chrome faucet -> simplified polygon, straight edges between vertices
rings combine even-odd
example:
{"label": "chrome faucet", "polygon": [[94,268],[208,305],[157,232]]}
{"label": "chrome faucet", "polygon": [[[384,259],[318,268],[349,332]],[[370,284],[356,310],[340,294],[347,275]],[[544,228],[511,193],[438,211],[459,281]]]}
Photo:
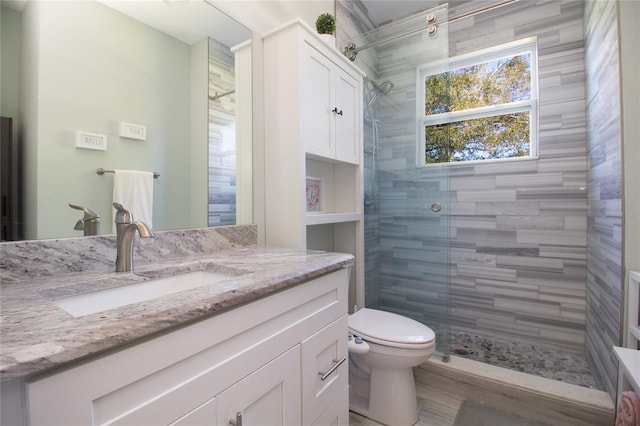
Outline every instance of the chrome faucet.
{"label": "chrome faucet", "polygon": [[150,238],[154,236],[152,232],[144,222],[138,221],[133,221],[133,217],[129,211],[124,208],[120,203],[113,203],[114,207],[117,211],[115,220],[117,237],[117,245],[116,272],[131,272],[133,269],[133,255],[134,237],[137,230],[141,238]]}

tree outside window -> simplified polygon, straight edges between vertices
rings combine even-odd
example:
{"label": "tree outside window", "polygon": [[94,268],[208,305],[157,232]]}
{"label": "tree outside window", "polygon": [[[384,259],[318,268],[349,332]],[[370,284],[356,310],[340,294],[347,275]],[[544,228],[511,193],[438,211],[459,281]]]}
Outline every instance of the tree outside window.
{"label": "tree outside window", "polygon": [[535,112],[537,98],[535,41],[525,43],[517,43],[461,57],[449,59],[449,70],[438,72],[423,69],[421,76],[424,86],[424,107],[421,137],[425,164],[462,162],[530,157],[535,155]]}

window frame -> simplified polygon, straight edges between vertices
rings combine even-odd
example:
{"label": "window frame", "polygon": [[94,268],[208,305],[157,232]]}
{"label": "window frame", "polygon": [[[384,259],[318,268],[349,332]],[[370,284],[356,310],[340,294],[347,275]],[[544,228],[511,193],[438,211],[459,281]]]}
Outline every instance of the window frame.
{"label": "window frame", "polygon": [[[429,167],[443,165],[471,164],[538,159],[538,102],[539,98],[538,89],[538,66],[537,37],[534,36],[484,49],[478,50],[421,66],[417,68],[416,77],[417,84],[416,94],[418,137],[416,162],[418,167]],[[427,77],[445,72],[515,56],[522,54],[531,54],[531,98],[527,100],[474,108],[467,110],[425,115],[425,82]],[[455,161],[436,163],[425,163],[425,126],[447,124],[467,120],[513,113],[517,112],[529,112],[530,116],[529,141],[530,151],[529,156],[490,159]]]}

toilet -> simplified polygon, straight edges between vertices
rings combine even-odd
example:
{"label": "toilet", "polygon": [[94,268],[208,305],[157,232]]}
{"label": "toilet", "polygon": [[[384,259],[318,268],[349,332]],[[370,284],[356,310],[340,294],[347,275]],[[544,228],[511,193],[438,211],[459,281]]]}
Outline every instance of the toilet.
{"label": "toilet", "polygon": [[413,373],[413,368],[426,361],[435,351],[435,333],[428,327],[412,319],[392,313],[368,308],[364,308],[349,316],[348,322],[349,328],[349,360],[350,410],[380,423],[395,426],[407,426],[415,424],[418,420],[417,398]]}

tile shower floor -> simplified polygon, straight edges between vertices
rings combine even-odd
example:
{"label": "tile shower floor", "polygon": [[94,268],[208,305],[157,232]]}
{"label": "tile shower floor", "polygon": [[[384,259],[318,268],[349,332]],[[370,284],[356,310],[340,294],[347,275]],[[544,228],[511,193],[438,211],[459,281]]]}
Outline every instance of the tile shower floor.
{"label": "tile shower floor", "polygon": [[596,381],[583,354],[573,353],[536,347],[530,344],[512,342],[466,333],[451,333],[451,354],[493,365],[572,384],[585,387],[602,390],[602,388]]}

